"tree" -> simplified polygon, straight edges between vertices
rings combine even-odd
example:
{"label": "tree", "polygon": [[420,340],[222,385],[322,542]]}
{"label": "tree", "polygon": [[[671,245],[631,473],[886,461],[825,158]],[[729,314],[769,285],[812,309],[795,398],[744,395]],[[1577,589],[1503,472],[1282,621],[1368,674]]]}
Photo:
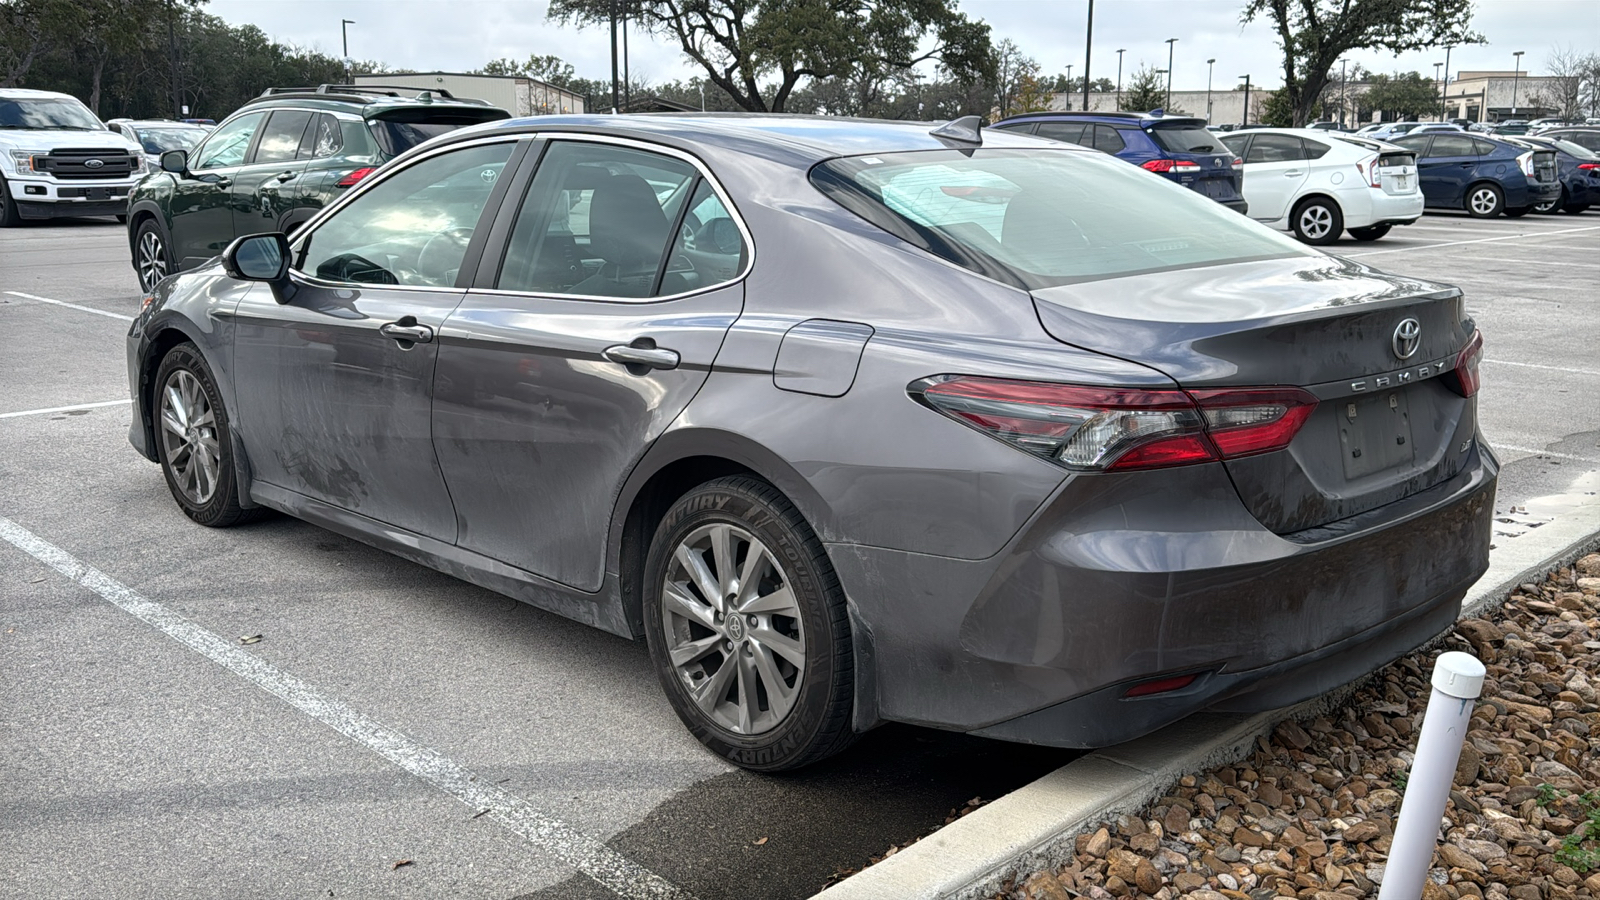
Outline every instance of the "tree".
{"label": "tree", "polygon": [[[744,109],[757,112],[781,112],[802,80],[835,77],[880,78],[926,61],[938,61],[961,77],[982,77],[991,58],[988,26],[957,11],[954,0],[629,0],[629,18],[645,31],[676,41],[686,56]],[[609,24],[615,0],[552,0],[548,15],[557,21],[585,26]]]}
{"label": "tree", "polygon": [[993,90],[992,107],[1000,116],[1010,115],[1016,93],[1023,78],[1037,78],[1041,68],[1036,60],[1028,56],[1008,37],[993,46],[989,68],[991,74],[988,80]]}
{"label": "tree", "polygon": [[1585,101],[1593,91],[1592,81],[1600,67],[1600,55],[1592,53],[1580,53],[1568,47],[1555,46],[1546,60],[1548,79],[1541,89],[1541,100],[1561,117],[1570,120],[1581,116],[1586,106]]}
{"label": "tree", "polygon": [[1166,99],[1165,81],[1154,69],[1141,63],[1140,67],[1132,76],[1125,88],[1122,105],[1125,110],[1144,112],[1163,107]]}
{"label": "tree", "polygon": [[[1081,94],[1084,89],[1084,78],[1081,76],[1070,79],[1057,75],[1052,86],[1052,91],[1059,92]],[[1091,81],[1089,85],[1089,91],[1094,92],[1112,93],[1116,90],[1115,84],[1111,79],[1102,77]]]}
{"label": "tree", "polygon": [[1384,120],[1413,119],[1439,113],[1440,99],[1437,83],[1415,71],[1391,76],[1379,74],[1370,76],[1369,87],[1360,104],[1363,110],[1382,112]]}
{"label": "tree", "polygon": [[1242,16],[1244,24],[1266,17],[1276,29],[1284,57],[1284,81],[1294,126],[1305,126],[1329,79],[1329,74],[1341,56],[1358,49],[1382,49],[1396,54],[1442,46],[1485,42],[1483,38],[1469,29],[1473,0],[1247,0]]}
{"label": "tree", "polygon": [[79,12],[73,0],[0,0],[0,87],[17,87],[41,56],[71,42]]}

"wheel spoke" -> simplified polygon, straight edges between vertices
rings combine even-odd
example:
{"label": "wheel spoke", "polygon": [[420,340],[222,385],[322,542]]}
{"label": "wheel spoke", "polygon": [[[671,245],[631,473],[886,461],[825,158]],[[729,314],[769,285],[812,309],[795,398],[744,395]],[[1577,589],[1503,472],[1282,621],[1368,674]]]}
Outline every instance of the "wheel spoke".
{"label": "wheel spoke", "polygon": [[759,589],[761,577],[770,561],[770,556],[764,545],[758,541],[752,540],[743,566],[739,576],[739,596],[736,603],[741,611],[755,611],[743,607],[752,600]]}
{"label": "wheel spoke", "polygon": [[736,667],[738,682],[739,708],[739,718],[738,731],[749,734],[754,732],[754,720],[759,711],[756,687],[757,677],[749,658],[742,653],[736,652],[732,661]]}
{"label": "wheel spoke", "polygon": [[749,630],[749,639],[755,642],[758,647],[769,648],[798,668],[803,668],[805,663],[804,647],[801,643],[768,627],[754,627]]}
{"label": "wheel spoke", "polygon": [[715,634],[696,640],[687,641],[670,650],[670,654],[673,664],[680,667],[685,666],[697,661],[718,648],[725,639],[721,634]]}
{"label": "wheel spoke", "polygon": [[798,677],[793,689],[784,682],[778,670],[777,662],[769,649],[758,645],[754,650],[754,664],[765,688],[772,714],[780,720],[787,714],[797,696],[800,683]]}
{"label": "wheel spoke", "polygon": [[215,420],[211,410],[208,405],[202,405],[198,412],[191,423],[192,426],[197,429],[210,426],[214,426]]}
{"label": "wheel spoke", "polygon": [[165,390],[168,409],[173,413],[180,425],[186,427],[188,414],[187,406],[178,386],[169,381]]}
{"label": "wheel spoke", "polygon": [[710,533],[711,548],[718,588],[716,603],[721,605],[732,587],[735,567],[732,529],[727,525],[715,525]]}
{"label": "wheel spoke", "polygon": [[708,678],[702,683],[690,688],[691,697],[699,708],[709,716],[714,716],[714,709],[726,693],[729,682],[734,677],[735,665],[731,659],[725,659],[722,665]]}
{"label": "wheel spoke", "polygon": [[663,601],[668,611],[689,619],[709,629],[720,631],[713,620],[713,611],[709,606],[694,598],[675,583],[668,582],[663,589]]}
{"label": "wheel spoke", "polygon": [[685,544],[680,544],[675,554],[678,561],[689,575],[707,603],[718,611],[722,611],[722,595],[717,580],[707,568],[703,556]]}
{"label": "wheel spoke", "polygon": [[796,604],[791,590],[786,586],[762,596],[754,597],[739,607],[739,612],[747,614],[762,613],[779,613],[789,615],[797,615]]}
{"label": "wheel spoke", "polygon": [[180,438],[184,436],[185,430],[184,426],[178,419],[173,409],[169,406],[168,408],[163,410],[161,416],[161,421],[164,429],[170,432]]}

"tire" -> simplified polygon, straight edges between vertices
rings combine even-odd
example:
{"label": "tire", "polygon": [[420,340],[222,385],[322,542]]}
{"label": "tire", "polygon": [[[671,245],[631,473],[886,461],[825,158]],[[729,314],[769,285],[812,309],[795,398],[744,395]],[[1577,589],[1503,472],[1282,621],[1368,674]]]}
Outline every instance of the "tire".
{"label": "tire", "polygon": [[1528,214],[1533,211],[1533,207],[1521,207],[1519,208],[1509,208],[1504,210],[1504,215],[1509,218],[1520,218]]}
{"label": "tire", "polygon": [[140,223],[136,232],[133,250],[133,263],[141,290],[148,293],[165,277],[176,269],[171,260],[171,252],[165,235],[153,219],[148,218]]}
{"label": "tire", "polygon": [[1304,243],[1321,246],[1335,243],[1344,230],[1342,211],[1336,202],[1323,197],[1313,197],[1303,201],[1295,207],[1291,217],[1291,227],[1298,238]]}
{"label": "tire", "polygon": [[1532,207],[1533,211],[1540,214],[1554,214],[1560,209],[1569,206],[1567,190],[1563,187],[1558,198],[1552,201],[1536,205]]}
{"label": "tire", "polygon": [[1464,205],[1469,215],[1479,218],[1492,218],[1500,215],[1504,208],[1504,194],[1498,186],[1487,183],[1478,183],[1468,188]]}
{"label": "tire", "polygon": [[[686,494],[671,507],[655,532],[644,567],[643,611],[650,654],[667,697],[684,724],[710,750],[742,768],[766,773],[796,769],[838,753],[853,741],[853,649],[843,593],[821,543],[793,505],[771,485],[752,477],[736,476],[709,481]],[[731,598],[745,614],[723,615]]]}
{"label": "tire", "polygon": [[20,227],[22,223],[21,215],[16,203],[12,201],[3,178],[0,178],[0,228]]}
{"label": "tire", "polygon": [[114,217],[119,224],[126,224],[128,220],[128,216],[124,214],[120,214]]}
{"label": "tire", "polygon": [[1563,210],[1566,214],[1577,215],[1584,213],[1590,208],[1590,204],[1575,204],[1564,207]]}
{"label": "tire", "polygon": [[201,525],[218,528],[234,526],[261,517],[262,509],[244,509],[239,502],[228,417],[208,364],[193,344],[185,342],[170,349],[158,367],[151,405],[157,455],[171,493],[186,516]]}
{"label": "tire", "polygon": [[1392,228],[1392,224],[1381,224],[1372,226],[1357,228],[1351,228],[1348,232],[1353,239],[1360,241],[1375,241],[1387,235]]}

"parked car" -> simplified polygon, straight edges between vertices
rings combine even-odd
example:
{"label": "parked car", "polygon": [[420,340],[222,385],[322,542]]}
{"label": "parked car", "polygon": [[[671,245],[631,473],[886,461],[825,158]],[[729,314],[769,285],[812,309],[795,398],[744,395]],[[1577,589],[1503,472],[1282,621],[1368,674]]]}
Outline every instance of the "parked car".
{"label": "parked car", "polygon": [[1469,132],[1486,134],[1491,132],[1494,124],[1481,122],[1479,123],[1473,123],[1466,128]]}
{"label": "parked car", "polygon": [[1447,132],[1461,133],[1465,130],[1459,126],[1452,123],[1440,122],[1434,123],[1424,123],[1405,133],[1412,134]]}
{"label": "parked car", "polygon": [[1539,136],[1557,139],[1581,146],[1593,152],[1600,153],[1600,127],[1592,126],[1583,127],[1568,127],[1548,130]]}
{"label": "parked car", "polygon": [[508,118],[510,113],[479,101],[453,98],[447,90],[421,91],[370,86],[324,85],[314,88],[270,89],[226,118],[192,153],[173,149],[162,154],[160,170],[139,184],[129,197],[129,245],[141,289],[147,291],[169,273],[190,269],[215,256],[238,235],[269,231],[290,232],[389,159],[430,138],[467,125]]}
{"label": "parked car", "polygon": [[1022,114],[998,122],[992,127],[1090,147],[1132,163],[1182,185],[1244,214],[1248,208],[1242,192],[1241,161],[1223,146],[1217,136],[1206,130],[1204,119],[1165,115],[1158,110],[1147,113],[1051,112]]}
{"label": "parked car", "polygon": [[236,238],[215,261],[159,284],[128,332],[133,445],[159,467],[180,510],[199,524],[222,527],[274,508],[506,594],[648,644],[651,662],[677,714],[704,745],[741,767],[779,771],[817,761],[881,721],[910,721],[1007,740],[1072,747],[1124,742],[1203,708],[1259,711],[1319,694],[1409,651],[1454,624],[1464,592],[1487,568],[1497,467],[1475,419],[1482,341],[1460,290],[1329,256],[1106,155],[964,120],[938,127],[817,117],[547,116],[465,129],[406,152],[297,231]]}
{"label": "parked car", "polygon": [[1561,191],[1558,198],[1535,206],[1534,212],[1549,214],[1559,210],[1572,214],[1580,214],[1600,201],[1600,155],[1580,145],[1559,139],[1539,135],[1520,138],[1508,138],[1506,141],[1524,146],[1531,150],[1548,149],[1556,152]]}
{"label": "parked car", "polygon": [[1421,127],[1422,123],[1414,121],[1401,121],[1399,122],[1380,123],[1375,127],[1364,128],[1356,134],[1374,139],[1387,141],[1406,134],[1417,128]]}
{"label": "parked car", "polygon": [[1464,130],[1468,130],[1473,123],[1471,120],[1464,118],[1451,118],[1446,120],[1448,123],[1456,125]]}
{"label": "parked car", "polygon": [[113,119],[107,123],[109,128],[141,147],[149,171],[159,170],[161,154],[169,150],[191,150],[209,134],[210,130],[200,126],[166,120],[147,120]]}
{"label": "parked car", "polygon": [[1392,142],[1416,152],[1423,194],[1429,208],[1465,209],[1473,217],[1491,218],[1503,214],[1513,217],[1524,215],[1536,206],[1559,198],[1561,190],[1554,150],[1529,150],[1493,137],[1463,134],[1423,134],[1398,138]]}
{"label": "parked car", "polygon": [[0,227],[16,227],[24,221],[66,217],[126,216],[128,192],[145,172],[145,160],[136,145],[111,131],[80,101],[68,94],[27,89],[5,88],[0,89]]}
{"label": "parked car", "polygon": [[1529,132],[1529,123],[1522,120],[1509,120],[1492,124],[1489,133],[1495,135],[1522,136]]}
{"label": "parked car", "polygon": [[1260,129],[1223,136],[1222,140],[1232,153],[1244,160],[1244,193],[1251,217],[1273,228],[1292,230],[1305,243],[1322,245],[1335,243],[1347,228],[1356,240],[1375,240],[1387,234],[1394,225],[1409,225],[1423,215],[1423,198],[1419,188],[1415,156],[1411,150],[1347,136],[1293,129]]}
{"label": "parked car", "polygon": [[1345,132],[1350,130],[1341,126],[1336,122],[1328,121],[1326,122],[1317,122],[1306,126],[1309,130],[1329,132]]}
{"label": "parked car", "polygon": [[1548,117],[1534,120],[1528,124],[1528,134],[1537,134],[1550,129],[1584,124],[1582,119],[1574,119],[1570,120],[1558,117]]}

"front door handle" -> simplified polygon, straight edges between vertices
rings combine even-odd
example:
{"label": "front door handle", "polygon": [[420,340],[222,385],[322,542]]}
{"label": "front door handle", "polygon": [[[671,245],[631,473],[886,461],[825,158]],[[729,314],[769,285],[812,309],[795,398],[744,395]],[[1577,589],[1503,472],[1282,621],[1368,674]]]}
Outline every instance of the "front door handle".
{"label": "front door handle", "polygon": [[400,322],[394,322],[383,324],[379,329],[381,334],[399,341],[418,343],[424,343],[431,342],[434,337],[434,330],[428,326],[415,324],[413,319],[413,324],[404,324]]}
{"label": "front door handle", "polygon": [[609,361],[629,366],[642,366],[653,369],[674,369],[680,364],[680,355],[675,351],[663,348],[622,345],[614,345],[603,350],[602,356]]}
{"label": "front door handle", "polygon": [[296,173],[292,171],[287,171],[277,175],[276,180],[280,182],[286,182],[296,176]]}
{"label": "front door handle", "polygon": [[1285,177],[1298,177],[1304,174],[1300,171],[1296,170],[1292,170],[1284,173]]}

